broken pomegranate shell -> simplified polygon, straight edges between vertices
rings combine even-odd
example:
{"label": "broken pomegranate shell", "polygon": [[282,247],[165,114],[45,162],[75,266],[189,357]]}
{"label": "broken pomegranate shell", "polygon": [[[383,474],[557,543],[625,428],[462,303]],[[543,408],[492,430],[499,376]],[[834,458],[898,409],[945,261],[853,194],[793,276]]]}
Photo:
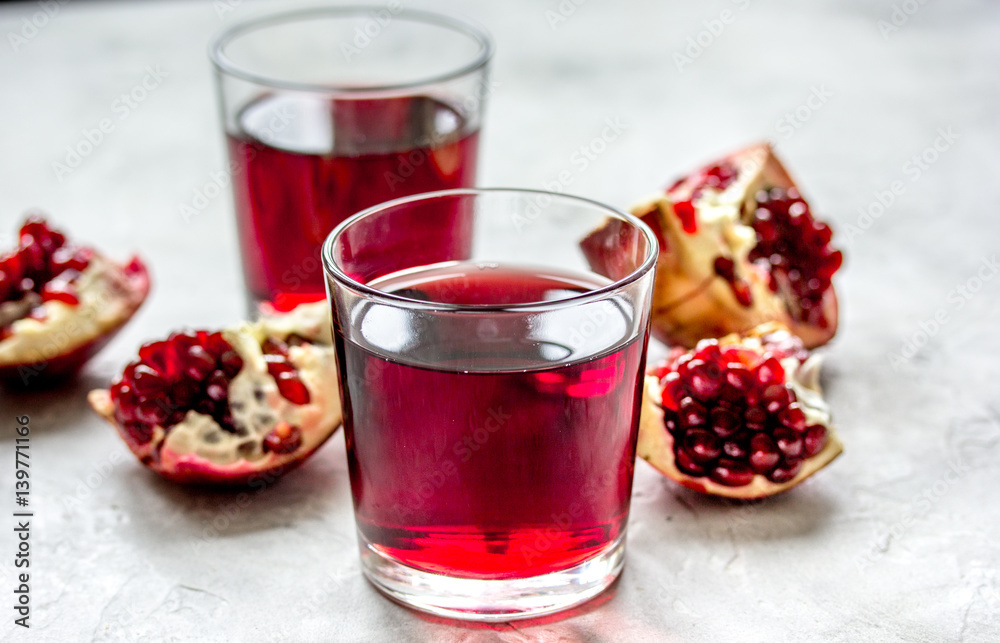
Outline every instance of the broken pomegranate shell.
{"label": "broken pomegranate shell", "polygon": [[771,323],[760,326],[744,336],[730,335],[717,340],[702,340],[694,350],[674,349],[666,363],[649,371],[645,381],[637,454],[668,477],[695,491],[732,498],[753,499],[774,495],[795,486],[839,456],[843,447],[833,428],[830,413],[818,387],[819,356],[810,356],[799,339],[779,324]]}
{"label": "broken pomegranate shell", "polygon": [[[838,322],[838,302],[831,279],[843,263],[842,253],[831,246],[831,227],[815,218],[794,182],[767,143],[745,148],[678,180],[661,195],[635,206],[631,212],[653,228],[660,242],[651,324],[653,335],[670,345],[693,347],[699,340],[747,331],[764,322],[775,321],[785,324],[811,348],[827,343],[835,334]],[[593,268],[607,276],[603,248],[612,243],[617,232],[612,221],[586,238],[581,245]]]}
{"label": "broken pomegranate shell", "polygon": [[44,219],[34,214],[20,228],[17,248],[0,256],[0,379],[12,386],[27,387],[51,383],[74,374],[116,334],[140,307],[149,292],[150,282],[146,266],[137,256],[122,264],[117,264],[90,247],[74,245],[61,233],[49,227]]}
{"label": "broken pomegranate shell", "polygon": [[164,340],[146,343],[111,388],[92,391],[88,398],[93,409],[112,424],[142,463],[165,478],[181,483],[223,486],[244,486],[260,481],[268,483],[305,460],[332,435],[341,422],[335,355],[330,334],[329,309],[324,301],[300,306],[290,312],[217,332],[203,330],[176,332]]}

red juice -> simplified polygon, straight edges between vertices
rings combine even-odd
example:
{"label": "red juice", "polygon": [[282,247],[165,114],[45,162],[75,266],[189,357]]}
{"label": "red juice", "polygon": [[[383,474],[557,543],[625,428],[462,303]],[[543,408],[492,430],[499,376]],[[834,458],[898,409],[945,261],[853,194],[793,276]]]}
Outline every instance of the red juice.
{"label": "red juice", "polygon": [[[328,100],[287,94],[263,97],[247,106],[237,115],[236,132],[227,135],[245,283],[253,302],[269,301],[280,310],[287,310],[302,302],[323,299],[325,289],[319,249],[328,234],[340,221],[366,208],[388,200],[427,191],[473,186],[475,176],[478,130],[469,128],[456,110],[442,102],[424,96],[353,100]],[[440,235],[435,241],[442,256],[461,256],[461,250],[449,246],[457,242]],[[393,230],[386,233],[401,240],[413,231]]]}
{"label": "red juice", "polygon": [[[405,314],[398,309],[372,307],[351,327],[361,329],[347,337],[337,321],[334,325],[343,381],[345,432],[356,519],[360,535],[379,551],[421,571],[478,579],[505,579],[533,576],[567,569],[603,551],[624,533],[629,509],[642,381],[646,341],[630,331],[621,306],[601,301],[600,322],[567,328],[551,318],[487,313],[475,325],[458,318],[408,329]],[[389,275],[368,285],[414,299],[457,304],[509,304],[562,299],[609,283],[596,275],[460,263]]]}

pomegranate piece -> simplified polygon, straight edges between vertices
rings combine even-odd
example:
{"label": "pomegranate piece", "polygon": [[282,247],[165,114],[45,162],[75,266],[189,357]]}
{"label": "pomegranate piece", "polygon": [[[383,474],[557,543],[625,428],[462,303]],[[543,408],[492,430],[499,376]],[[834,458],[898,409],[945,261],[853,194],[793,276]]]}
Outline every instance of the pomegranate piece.
{"label": "pomegranate piece", "polygon": [[[661,242],[651,321],[654,335],[668,344],[693,347],[699,340],[747,331],[764,322],[777,321],[789,327],[809,349],[826,343],[836,334],[839,306],[831,279],[843,263],[842,253],[831,246],[832,232],[829,226],[816,218],[783,166],[766,143],[744,149],[676,181],[665,193],[634,207],[632,212],[653,228]],[[582,247],[593,269],[609,277],[601,249],[614,240],[618,226],[611,221],[582,242]]]}
{"label": "pomegranate piece", "polygon": [[730,335],[718,340],[702,340],[694,350],[673,349],[666,363],[650,370],[646,378],[637,453],[670,478],[691,489],[714,495],[747,499],[767,497],[793,487],[833,460],[843,450],[818,386],[818,357],[809,355],[800,340],[779,324],[767,323],[744,335]]}
{"label": "pomegranate piece", "polygon": [[17,248],[0,256],[0,379],[12,386],[27,387],[49,384],[74,374],[116,334],[140,307],[148,294],[150,284],[147,269],[138,256],[118,265],[91,248],[78,246],[68,241],[65,235],[51,228],[42,217],[32,215],[20,228]]}
{"label": "pomegranate piece", "polygon": [[266,317],[257,322],[215,332],[203,330],[176,332],[164,340],[146,343],[110,388],[92,391],[88,398],[93,409],[115,426],[122,438],[143,464],[168,479],[187,484],[242,486],[261,480],[268,482],[301,463],[329,438],[341,423],[335,356],[330,334],[329,314],[325,301],[301,306],[288,313]]}

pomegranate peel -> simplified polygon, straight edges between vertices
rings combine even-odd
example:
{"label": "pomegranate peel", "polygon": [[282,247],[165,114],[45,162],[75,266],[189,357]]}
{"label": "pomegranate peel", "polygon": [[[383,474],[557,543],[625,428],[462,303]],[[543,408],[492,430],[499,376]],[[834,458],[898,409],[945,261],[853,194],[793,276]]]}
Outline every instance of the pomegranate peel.
{"label": "pomegranate peel", "polygon": [[[757,144],[734,153],[675,182],[666,191],[634,206],[631,212],[650,226],[660,239],[651,321],[653,334],[668,344],[692,347],[701,339],[748,331],[765,321],[781,322],[802,338],[806,347],[811,348],[827,343],[836,333],[838,314],[836,294],[830,280],[842,262],[842,254],[829,245],[832,234],[828,225],[814,218],[795,183],[768,144]],[[614,241],[617,226],[611,221],[580,244],[593,269],[609,277],[601,248]]]}
{"label": "pomegranate peel", "polygon": [[22,387],[44,385],[72,375],[117,334],[143,303],[150,289],[150,278],[146,267],[140,258],[134,257],[120,265],[91,248],[70,243],[63,234],[53,229],[40,216],[34,215],[27,218],[20,230],[18,248],[0,257],[0,379],[11,385]]}
{"label": "pomegranate peel", "polygon": [[[110,388],[92,391],[88,398],[92,408],[114,426],[128,446],[143,464],[162,476],[179,483],[224,486],[240,486],[276,478],[304,461],[334,433],[341,420],[334,349],[330,341],[328,310],[325,301],[301,306],[286,314],[276,315],[214,333],[205,330],[175,333],[163,341],[147,343]],[[282,387],[282,382],[294,382],[294,386]]]}
{"label": "pomegranate peel", "polygon": [[[809,356],[800,341],[782,326],[772,323],[760,326],[744,336],[729,335],[717,340],[705,340],[693,351],[674,350],[666,364],[650,369],[645,378],[637,454],[666,476],[688,488],[706,494],[743,499],[761,498],[789,490],[824,467],[840,454],[844,448],[833,427],[829,410],[819,389],[819,356]],[[715,380],[714,386],[699,380],[704,377]]]}

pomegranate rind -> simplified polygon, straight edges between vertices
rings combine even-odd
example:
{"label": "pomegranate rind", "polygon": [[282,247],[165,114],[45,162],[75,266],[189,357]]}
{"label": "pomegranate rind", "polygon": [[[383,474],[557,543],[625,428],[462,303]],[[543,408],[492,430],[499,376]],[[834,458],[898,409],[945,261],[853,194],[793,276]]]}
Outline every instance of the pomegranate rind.
{"label": "pomegranate rind", "polygon": [[80,304],[73,306],[57,301],[49,301],[40,305],[46,312],[45,321],[27,318],[16,321],[11,326],[12,334],[0,342],[0,380],[11,387],[29,388],[54,384],[73,376],[116,335],[135,314],[147,298],[151,285],[148,268],[138,255],[131,257],[127,263],[118,264],[95,252],[90,265],[79,278],[88,284],[79,291]]}
{"label": "pomegranate rind", "polygon": [[[765,187],[793,188],[795,183],[768,143],[760,143],[733,153],[721,160],[739,168],[737,178],[723,190],[706,190],[694,207],[696,231],[686,231],[674,204],[689,200],[699,183],[698,172],[693,173],[668,190],[633,206],[631,212],[650,226],[660,240],[651,316],[651,329],[653,336],[667,344],[692,348],[702,339],[746,332],[764,322],[775,321],[786,324],[810,349],[825,344],[835,335],[839,311],[836,294],[832,285],[824,294],[821,306],[828,325],[822,328],[804,323],[795,318],[782,298],[770,290],[768,271],[748,261],[747,256],[756,242],[756,233],[743,220],[744,212],[754,212],[756,192]],[[615,242],[617,228],[614,221],[609,221],[580,244],[593,270],[608,276],[613,268],[603,258],[614,254],[602,250]],[[734,260],[736,276],[748,289],[753,302],[748,306],[738,301],[731,285],[716,273],[714,263],[718,256]]]}
{"label": "pomegranate rind", "polygon": [[[827,442],[823,449],[815,455],[803,460],[799,473],[792,479],[782,483],[772,482],[762,475],[756,473],[749,484],[736,487],[722,485],[706,477],[689,476],[678,469],[675,462],[674,439],[664,425],[664,412],[660,402],[662,391],[659,377],[648,373],[644,378],[644,385],[636,454],[665,476],[689,489],[706,494],[736,499],[751,500],[772,496],[786,491],[796,486],[830,463],[843,452],[843,445],[831,422],[827,421],[823,423],[827,430]],[[818,356],[813,356],[801,363],[796,356],[788,354],[781,360],[784,365],[799,364],[792,375],[796,380],[796,389],[802,403],[811,403],[807,398],[822,395],[818,382],[819,366]],[[772,324],[767,324],[753,331],[753,336],[757,337],[778,331],[782,327]],[[720,345],[740,342],[740,336],[731,335],[720,339]]]}
{"label": "pomegranate rind", "polygon": [[[94,410],[114,427],[130,449],[143,464],[165,478],[181,484],[220,487],[243,487],[273,480],[300,465],[330,438],[342,423],[334,350],[330,341],[329,314],[324,301],[299,307],[287,314],[278,314],[222,332],[224,337],[243,358],[243,368],[229,384],[230,399],[248,400],[256,389],[264,395],[266,408],[275,413],[275,424],[285,422],[301,430],[301,445],[289,453],[255,451],[253,458],[241,457],[225,444],[214,447],[197,440],[197,428],[219,428],[211,417],[190,410],[182,423],[167,429],[160,426],[153,427],[152,438],[148,443],[139,443],[115,420],[115,405],[108,389],[90,391],[87,399]],[[310,394],[310,402],[301,406],[282,398],[263,360],[260,344],[267,337],[287,340],[292,334],[307,340],[311,343],[289,346],[289,360],[297,369],[301,380]],[[232,438],[228,446],[232,448],[237,439]]]}

